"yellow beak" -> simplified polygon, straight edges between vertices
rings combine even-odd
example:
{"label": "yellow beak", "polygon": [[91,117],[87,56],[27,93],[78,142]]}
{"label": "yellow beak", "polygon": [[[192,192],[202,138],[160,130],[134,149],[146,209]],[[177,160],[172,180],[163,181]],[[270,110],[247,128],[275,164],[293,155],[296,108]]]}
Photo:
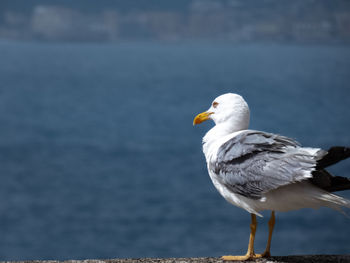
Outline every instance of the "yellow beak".
{"label": "yellow beak", "polygon": [[194,118],[193,123],[193,125],[196,125],[201,123],[207,120],[208,120],[210,115],[214,113],[212,112],[204,112],[199,114]]}

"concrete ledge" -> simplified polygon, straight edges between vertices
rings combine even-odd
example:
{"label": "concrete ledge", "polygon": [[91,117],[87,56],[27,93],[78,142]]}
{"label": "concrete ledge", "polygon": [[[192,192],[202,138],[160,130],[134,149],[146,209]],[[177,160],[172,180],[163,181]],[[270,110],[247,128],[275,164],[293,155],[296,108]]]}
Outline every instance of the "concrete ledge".
{"label": "concrete ledge", "polygon": [[[218,258],[140,258],[138,259],[118,259],[96,260],[68,260],[64,261],[50,260],[46,260],[42,261],[38,260],[28,261],[0,261],[0,263],[134,263],[132,262],[139,263],[176,263],[220,263],[225,262]],[[273,257],[266,259],[259,259],[252,261],[245,261],[245,262],[268,263],[334,263],[332,262],[341,263],[350,263],[350,255],[302,255],[298,256],[281,256]]]}

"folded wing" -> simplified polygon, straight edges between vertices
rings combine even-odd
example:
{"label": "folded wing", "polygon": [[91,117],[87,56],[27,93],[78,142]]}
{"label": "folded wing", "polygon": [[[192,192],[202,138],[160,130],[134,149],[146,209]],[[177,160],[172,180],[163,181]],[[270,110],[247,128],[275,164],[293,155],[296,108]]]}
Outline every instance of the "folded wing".
{"label": "folded wing", "polygon": [[274,134],[251,130],[245,130],[235,137],[229,140],[220,147],[214,160],[209,163],[209,169],[215,173],[218,180],[232,192],[238,194],[254,199],[262,198],[264,193],[282,186],[311,178],[317,164],[327,152],[320,149],[308,148],[302,148],[295,140]]}

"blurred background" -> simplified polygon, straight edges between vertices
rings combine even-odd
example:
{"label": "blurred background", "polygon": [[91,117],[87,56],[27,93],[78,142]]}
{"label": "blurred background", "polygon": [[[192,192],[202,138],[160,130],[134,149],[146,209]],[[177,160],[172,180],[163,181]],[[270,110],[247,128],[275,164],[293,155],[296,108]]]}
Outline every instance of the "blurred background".
{"label": "blurred background", "polygon": [[[216,191],[209,178],[201,148],[202,137],[213,124],[208,122],[196,127],[192,126],[193,117],[208,108],[215,97],[226,92],[238,93],[244,96],[251,108],[251,128],[282,134],[296,139],[306,146],[327,148],[334,145],[350,146],[350,120],[349,116],[350,94],[350,2],[346,0],[175,0],[94,1],[90,0],[0,0],[0,260],[115,258],[216,256],[245,253],[248,240],[250,217],[248,213],[227,203]],[[272,242],[272,255],[305,254],[350,254],[350,218],[329,209],[305,210],[277,214],[277,222]],[[268,212],[259,221],[256,244],[258,253],[266,247]],[[350,163],[347,159],[329,170],[336,175],[349,176]],[[350,199],[350,191],[338,193]]]}

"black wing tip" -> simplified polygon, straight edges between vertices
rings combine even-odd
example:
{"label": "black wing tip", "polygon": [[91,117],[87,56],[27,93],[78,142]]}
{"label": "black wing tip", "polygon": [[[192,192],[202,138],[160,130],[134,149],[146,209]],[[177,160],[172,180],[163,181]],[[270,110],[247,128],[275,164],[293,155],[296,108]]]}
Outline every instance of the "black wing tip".
{"label": "black wing tip", "polygon": [[321,169],[325,168],[350,157],[350,147],[338,146],[333,146],[328,150],[326,155],[321,159],[317,162],[316,170],[317,169]]}
{"label": "black wing tip", "polygon": [[324,170],[314,171],[313,173],[313,177],[308,180],[314,185],[320,188],[329,192],[334,192],[338,191],[349,190],[350,188],[350,179],[346,177],[336,176],[332,176],[330,173],[323,169]]}

